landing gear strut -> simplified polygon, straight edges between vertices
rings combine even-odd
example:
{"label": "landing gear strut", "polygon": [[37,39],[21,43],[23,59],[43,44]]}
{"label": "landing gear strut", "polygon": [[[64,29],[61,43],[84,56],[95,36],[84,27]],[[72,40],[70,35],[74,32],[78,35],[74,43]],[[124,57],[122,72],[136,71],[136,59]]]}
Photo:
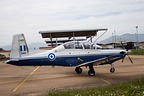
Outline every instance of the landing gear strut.
{"label": "landing gear strut", "polygon": [[93,67],[93,63],[91,63],[89,64],[89,68],[88,75],[90,76],[94,76],[95,75],[95,71]]}
{"label": "landing gear strut", "polygon": [[75,70],[77,74],[81,74],[82,72],[82,68],[78,67],[76,67]]}
{"label": "landing gear strut", "polygon": [[115,69],[113,65],[111,64],[110,72],[113,73],[115,72]]}

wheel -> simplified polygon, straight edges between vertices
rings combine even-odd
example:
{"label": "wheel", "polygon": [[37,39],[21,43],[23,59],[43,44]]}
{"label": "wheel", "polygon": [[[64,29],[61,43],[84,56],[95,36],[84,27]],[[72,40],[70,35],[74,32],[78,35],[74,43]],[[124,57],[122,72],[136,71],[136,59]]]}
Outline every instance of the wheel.
{"label": "wheel", "polygon": [[110,70],[111,73],[114,73],[115,72],[115,68],[112,67]]}
{"label": "wheel", "polygon": [[93,70],[89,70],[88,73],[89,76],[94,76],[95,75],[95,71]]}
{"label": "wheel", "polygon": [[77,74],[81,74],[82,72],[82,68],[78,67],[76,67],[75,70],[77,73]]}

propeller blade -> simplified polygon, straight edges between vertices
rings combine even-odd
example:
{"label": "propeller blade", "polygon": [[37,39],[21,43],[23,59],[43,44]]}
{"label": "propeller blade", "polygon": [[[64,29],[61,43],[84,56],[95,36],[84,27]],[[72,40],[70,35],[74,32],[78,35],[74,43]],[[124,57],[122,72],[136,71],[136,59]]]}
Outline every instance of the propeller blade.
{"label": "propeller blade", "polygon": [[125,49],[123,42],[121,41],[122,50],[123,49]]}
{"label": "propeller blade", "polygon": [[122,64],[124,62],[125,56],[122,60]]}
{"label": "propeller blade", "polygon": [[127,55],[132,64],[133,64],[133,62],[129,55]]}

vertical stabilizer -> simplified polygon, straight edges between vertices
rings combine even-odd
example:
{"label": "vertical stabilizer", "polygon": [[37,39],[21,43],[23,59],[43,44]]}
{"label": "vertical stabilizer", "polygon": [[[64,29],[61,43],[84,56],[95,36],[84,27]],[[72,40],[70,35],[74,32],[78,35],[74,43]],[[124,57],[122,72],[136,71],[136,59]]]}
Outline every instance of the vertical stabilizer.
{"label": "vertical stabilizer", "polygon": [[16,34],[18,35],[14,35],[13,38],[11,51],[10,55],[10,59],[14,59],[23,57],[24,56],[28,56],[29,52],[27,44],[25,39],[24,34]]}

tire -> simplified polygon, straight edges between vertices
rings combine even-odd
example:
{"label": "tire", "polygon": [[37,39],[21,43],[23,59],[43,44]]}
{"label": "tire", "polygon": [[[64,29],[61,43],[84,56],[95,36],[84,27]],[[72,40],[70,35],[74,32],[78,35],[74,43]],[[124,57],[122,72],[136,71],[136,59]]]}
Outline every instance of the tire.
{"label": "tire", "polygon": [[82,72],[82,68],[78,67],[76,67],[75,70],[77,74],[81,74]]}
{"label": "tire", "polygon": [[115,71],[115,68],[111,68],[110,71],[112,73],[116,72]]}
{"label": "tire", "polygon": [[88,73],[89,76],[94,76],[95,75],[95,71],[93,70],[89,70]]}

